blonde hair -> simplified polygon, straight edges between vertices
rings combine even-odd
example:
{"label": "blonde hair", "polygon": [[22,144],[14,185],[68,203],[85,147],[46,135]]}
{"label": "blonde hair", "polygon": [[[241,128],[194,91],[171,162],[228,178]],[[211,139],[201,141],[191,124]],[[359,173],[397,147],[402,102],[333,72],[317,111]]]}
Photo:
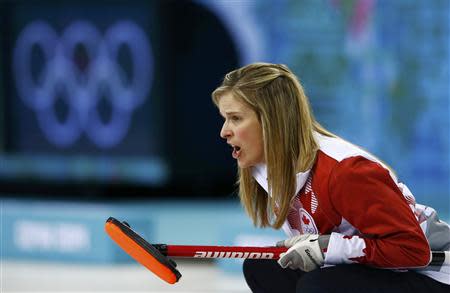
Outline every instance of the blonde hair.
{"label": "blonde hair", "polygon": [[307,97],[297,77],[284,65],[264,63],[254,63],[228,73],[219,87],[212,94],[213,101],[217,107],[221,97],[226,94],[231,93],[234,97],[239,99],[255,111],[262,127],[264,146],[265,161],[267,165],[268,188],[271,194],[270,198],[266,192],[256,181],[253,177],[251,168],[238,168],[239,196],[242,204],[256,226],[280,228],[286,219],[296,190],[296,173],[305,171],[311,168],[315,161],[318,145],[313,136],[314,131],[327,136],[335,136],[326,130],[315,120]]}

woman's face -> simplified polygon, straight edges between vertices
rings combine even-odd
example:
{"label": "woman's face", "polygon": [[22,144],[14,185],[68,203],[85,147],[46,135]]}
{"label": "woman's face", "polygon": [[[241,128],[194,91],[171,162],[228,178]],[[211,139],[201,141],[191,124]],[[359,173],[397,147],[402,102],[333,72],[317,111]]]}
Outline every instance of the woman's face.
{"label": "woman's face", "polygon": [[234,97],[232,94],[228,93],[223,95],[220,99],[218,104],[220,113],[224,118],[225,120],[220,133],[220,136],[225,139],[232,148],[232,157],[238,161],[238,166],[242,168],[250,167],[260,163],[264,163],[264,148],[262,132],[262,128],[255,112],[248,106]]}

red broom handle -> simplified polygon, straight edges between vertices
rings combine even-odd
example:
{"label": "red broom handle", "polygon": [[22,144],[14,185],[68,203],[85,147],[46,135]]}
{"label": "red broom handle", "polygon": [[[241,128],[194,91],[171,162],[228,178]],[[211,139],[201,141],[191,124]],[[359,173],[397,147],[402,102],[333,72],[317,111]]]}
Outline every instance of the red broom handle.
{"label": "red broom handle", "polygon": [[265,259],[279,259],[279,254],[286,252],[288,248],[284,247],[270,247],[228,246],[199,246],[177,245],[166,245],[166,250],[167,256],[175,257],[202,258],[242,258]]}
{"label": "red broom handle", "polygon": [[[172,257],[201,258],[241,258],[264,259],[279,259],[280,254],[286,252],[288,248],[284,247],[261,247],[239,246],[199,246],[177,245],[163,245],[165,248],[159,247],[157,248],[165,255]],[[450,252],[446,251],[444,252],[432,251],[432,259],[429,265],[448,266],[450,265]]]}

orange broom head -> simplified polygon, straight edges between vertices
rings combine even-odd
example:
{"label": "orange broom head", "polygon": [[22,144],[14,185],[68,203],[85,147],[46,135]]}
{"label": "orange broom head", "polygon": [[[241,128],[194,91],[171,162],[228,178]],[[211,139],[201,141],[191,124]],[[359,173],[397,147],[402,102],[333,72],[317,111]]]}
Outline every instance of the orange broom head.
{"label": "orange broom head", "polygon": [[177,282],[181,276],[180,272],[175,267],[175,262],[162,254],[160,251],[146,241],[135,232],[128,226],[112,217],[109,217],[105,224],[105,229],[107,234],[127,253],[138,262],[154,273],[160,278],[170,284],[173,284]]}

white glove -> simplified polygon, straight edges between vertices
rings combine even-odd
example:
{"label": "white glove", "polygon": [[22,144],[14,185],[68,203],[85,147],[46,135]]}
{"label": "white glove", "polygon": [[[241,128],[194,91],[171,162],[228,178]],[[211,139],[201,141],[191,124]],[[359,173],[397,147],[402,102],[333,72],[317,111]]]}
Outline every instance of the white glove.
{"label": "white glove", "polygon": [[284,246],[290,248],[284,253],[280,254],[280,258],[278,261],[281,267],[285,268],[288,267],[291,269],[299,269],[303,271],[307,272],[311,271],[320,267],[324,264],[324,256],[321,248],[319,244],[319,235],[311,234],[303,234],[285,240],[277,243],[277,246]]}

